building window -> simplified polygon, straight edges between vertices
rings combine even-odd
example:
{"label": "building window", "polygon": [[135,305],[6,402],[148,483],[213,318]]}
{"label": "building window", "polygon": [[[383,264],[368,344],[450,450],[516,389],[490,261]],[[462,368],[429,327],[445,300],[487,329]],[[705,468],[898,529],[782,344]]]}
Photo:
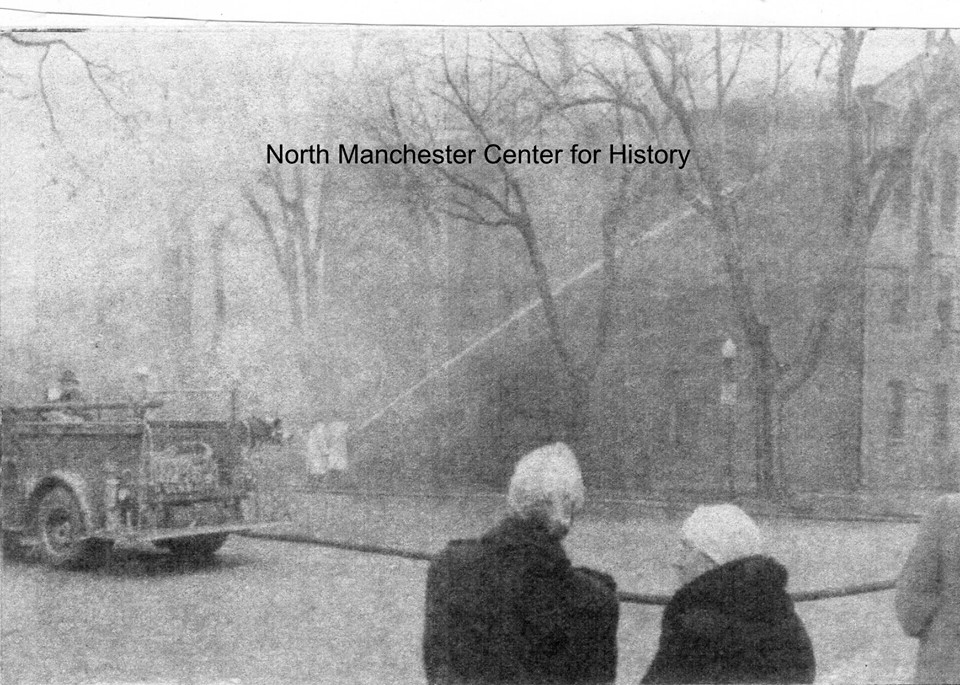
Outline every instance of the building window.
{"label": "building window", "polygon": [[909,224],[911,206],[912,184],[912,175],[907,171],[903,176],[894,189],[893,202],[893,211],[896,227],[902,229],[906,228]]}
{"label": "building window", "polygon": [[671,406],[668,418],[668,443],[676,458],[688,458],[695,452],[697,440],[697,429],[698,425],[697,408],[694,404],[684,398],[677,398]]}
{"label": "building window", "polygon": [[944,347],[949,341],[949,336],[952,326],[952,300],[948,297],[942,297],[938,300],[936,312],[937,318],[936,331]]}
{"label": "building window", "polygon": [[942,189],[941,196],[940,215],[941,227],[944,232],[952,232],[956,222],[957,208],[958,155],[951,151],[944,151],[941,158]]}
{"label": "building window", "polygon": [[939,443],[948,443],[950,439],[949,410],[949,387],[947,383],[939,383],[934,386],[934,406],[933,410],[934,426],[934,440]]}
{"label": "building window", "polygon": [[939,299],[936,310],[937,321],[936,324],[936,335],[938,339],[939,346],[942,348],[949,347],[950,335],[952,328],[952,301],[948,297]]}
{"label": "building window", "polygon": [[905,386],[903,381],[893,380],[887,383],[889,400],[888,417],[888,437],[897,440],[902,439],[904,435],[905,417]]}
{"label": "building window", "polygon": [[448,412],[445,418],[446,425],[445,427],[448,435],[457,436],[463,435],[467,429],[467,415],[465,407],[456,407]]}
{"label": "building window", "polygon": [[918,216],[916,228],[917,235],[916,256],[916,265],[918,269],[925,270],[929,265],[933,250],[932,238],[931,211],[934,195],[934,182],[932,176],[925,171],[922,175],[918,208]]}
{"label": "building window", "polygon": [[908,272],[901,270],[897,270],[893,272],[893,282],[891,286],[890,299],[889,321],[893,324],[901,324],[905,322],[908,314],[909,300],[909,281]]}
{"label": "building window", "polygon": [[698,416],[697,405],[686,396],[683,379],[679,371],[672,369],[666,374],[665,383],[667,406],[664,418],[663,433],[665,445],[674,458],[688,458],[695,452],[697,441]]}
{"label": "building window", "polygon": [[950,276],[944,275],[939,276],[938,295],[938,300],[936,306],[936,312],[935,333],[938,343],[941,348],[949,347],[953,324],[952,280]]}
{"label": "building window", "polygon": [[918,213],[918,227],[922,230],[929,229],[930,212],[930,208],[934,198],[934,181],[932,177],[928,172],[924,172],[921,178],[921,182]]}

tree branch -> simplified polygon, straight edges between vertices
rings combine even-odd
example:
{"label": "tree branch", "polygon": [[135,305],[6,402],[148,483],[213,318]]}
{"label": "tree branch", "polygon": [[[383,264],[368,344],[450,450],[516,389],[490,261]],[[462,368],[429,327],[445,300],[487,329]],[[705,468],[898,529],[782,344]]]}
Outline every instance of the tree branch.
{"label": "tree branch", "polygon": [[278,269],[282,278],[286,280],[287,276],[284,262],[278,240],[273,230],[271,221],[267,212],[253,196],[248,190],[242,195],[255,216],[258,220],[264,234],[268,241]]}
{"label": "tree branch", "polygon": [[52,132],[59,138],[63,137],[56,122],[44,75],[44,67],[52,49],[59,47],[71,54],[79,60],[87,75],[87,79],[95,89],[101,101],[122,123],[128,132],[132,131],[129,116],[119,111],[104,87],[101,74],[116,78],[117,72],[107,64],[90,59],[86,55],[63,38],[25,38],[22,31],[12,30],[0,31],[0,41],[6,40],[18,48],[38,50],[42,52],[37,68],[38,88],[41,100],[45,107]]}

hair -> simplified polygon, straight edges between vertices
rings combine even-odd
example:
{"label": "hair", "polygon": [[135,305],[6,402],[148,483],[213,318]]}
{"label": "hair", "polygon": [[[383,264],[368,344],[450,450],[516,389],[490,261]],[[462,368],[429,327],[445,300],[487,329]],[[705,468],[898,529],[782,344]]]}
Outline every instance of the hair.
{"label": "hair", "polygon": [[566,444],[558,442],[541,447],[527,454],[518,462],[508,488],[507,501],[511,511],[516,517],[541,519],[558,532],[566,532],[572,524],[573,514],[583,506],[585,493],[580,469],[574,453]]}

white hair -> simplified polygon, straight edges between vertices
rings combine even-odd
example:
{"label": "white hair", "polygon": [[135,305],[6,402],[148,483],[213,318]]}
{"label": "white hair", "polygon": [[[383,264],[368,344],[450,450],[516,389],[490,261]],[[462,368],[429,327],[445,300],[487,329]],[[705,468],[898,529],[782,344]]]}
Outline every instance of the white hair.
{"label": "white hair", "polygon": [[507,503],[514,514],[523,517],[538,515],[544,516],[552,523],[569,530],[575,513],[584,503],[584,488],[581,472],[574,453],[566,444],[558,442],[538,448],[524,456],[517,464],[509,485]]}

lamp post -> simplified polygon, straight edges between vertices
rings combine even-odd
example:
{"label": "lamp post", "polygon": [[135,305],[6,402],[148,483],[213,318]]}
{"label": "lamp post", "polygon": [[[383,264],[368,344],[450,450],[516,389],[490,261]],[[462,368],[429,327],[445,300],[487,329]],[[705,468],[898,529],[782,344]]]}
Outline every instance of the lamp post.
{"label": "lamp post", "polygon": [[737,354],[737,347],[733,340],[729,338],[723,344],[721,351],[723,370],[720,389],[720,403],[723,409],[726,437],[727,467],[727,482],[729,498],[732,502],[736,495],[734,460],[736,421],[736,402],[738,389],[735,366]]}

